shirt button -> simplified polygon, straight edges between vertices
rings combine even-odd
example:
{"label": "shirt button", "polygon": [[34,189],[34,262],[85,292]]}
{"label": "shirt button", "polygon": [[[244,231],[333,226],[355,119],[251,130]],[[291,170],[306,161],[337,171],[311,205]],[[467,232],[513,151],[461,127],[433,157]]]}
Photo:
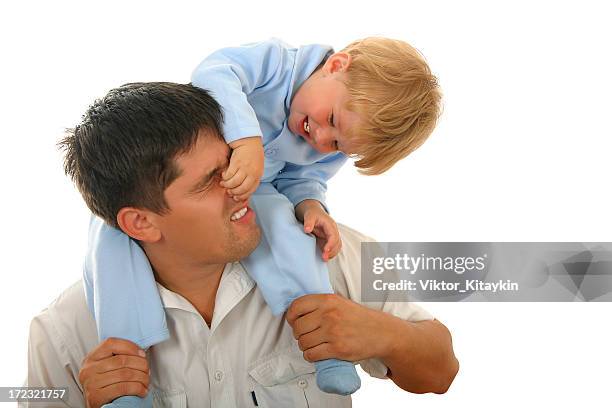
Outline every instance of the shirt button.
{"label": "shirt button", "polygon": [[223,377],[223,372],[221,370],[217,370],[214,375],[214,377],[217,381],[221,381]]}
{"label": "shirt button", "polygon": [[304,379],[302,379],[297,382],[299,383],[297,383],[300,388],[304,389],[308,387],[308,381]]}
{"label": "shirt button", "polygon": [[269,148],[265,150],[265,155],[266,157],[270,157],[274,156],[278,153],[278,149],[276,148]]}

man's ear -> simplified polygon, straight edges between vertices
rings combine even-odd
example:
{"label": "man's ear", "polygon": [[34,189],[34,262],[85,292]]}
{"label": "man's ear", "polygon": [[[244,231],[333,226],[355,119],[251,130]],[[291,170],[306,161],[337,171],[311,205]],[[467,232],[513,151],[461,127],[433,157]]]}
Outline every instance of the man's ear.
{"label": "man's ear", "polygon": [[148,210],[145,210],[132,207],[125,207],[120,209],[117,215],[117,222],[122,231],[132,238],[142,242],[153,243],[159,241],[161,238],[161,232],[154,222],[154,213]]}
{"label": "man's ear", "polygon": [[343,52],[336,52],[330,56],[327,60],[324,65],[328,73],[342,72],[346,72],[352,61],[350,54]]}

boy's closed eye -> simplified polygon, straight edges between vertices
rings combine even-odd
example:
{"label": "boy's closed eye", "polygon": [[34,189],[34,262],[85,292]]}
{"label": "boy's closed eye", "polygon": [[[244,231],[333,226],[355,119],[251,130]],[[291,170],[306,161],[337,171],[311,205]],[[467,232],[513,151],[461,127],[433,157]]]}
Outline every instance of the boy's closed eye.
{"label": "boy's closed eye", "polygon": [[[330,126],[335,127],[334,117],[334,113],[332,109],[328,118],[328,122]],[[331,147],[335,150],[339,150],[339,145],[337,140],[333,140],[331,143]]]}

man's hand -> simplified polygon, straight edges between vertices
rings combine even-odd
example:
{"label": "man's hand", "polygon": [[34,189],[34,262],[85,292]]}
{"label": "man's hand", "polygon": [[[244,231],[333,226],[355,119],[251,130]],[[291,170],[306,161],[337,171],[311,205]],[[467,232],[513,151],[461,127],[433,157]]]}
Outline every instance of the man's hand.
{"label": "man's hand", "polygon": [[390,352],[392,344],[388,341],[394,336],[386,335],[389,330],[388,319],[393,317],[383,313],[367,308],[341,296],[334,294],[322,294],[320,295],[305,295],[295,300],[290,306],[286,314],[286,320],[292,328],[294,336],[297,340],[305,360],[312,362],[324,359],[335,358],[348,361],[357,361],[375,357],[380,357]]}
{"label": "man's hand", "polygon": [[446,327],[437,320],[426,320],[415,322],[406,321],[387,313],[371,309],[335,294],[307,295],[295,300],[288,309],[286,317],[305,359],[311,362],[332,358],[350,361],[358,361],[370,358],[379,358],[388,369],[387,376],[400,387],[408,392],[423,393],[429,392],[442,393],[447,391],[456,375],[459,367],[458,362],[454,355],[450,333]]}
{"label": "man's hand", "polygon": [[237,140],[229,144],[232,150],[229,166],[222,174],[221,186],[228,189],[228,194],[232,196],[235,201],[246,201],[249,196],[253,194],[259,185],[263,173],[264,163],[264,155],[261,137],[257,136]]}
{"label": "man's hand", "polygon": [[338,254],[342,246],[338,228],[335,222],[318,201],[309,199],[301,202],[295,207],[296,218],[304,223],[304,232],[314,234],[317,241],[317,245],[321,251],[323,260],[328,261]]}
{"label": "man's hand", "polygon": [[79,380],[83,388],[88,408],[97,408],[121,396],[130,395],[146,397],[149,384],[149,367],[144,351],[135,344],[126,340],[115,338],[109,338],[101,343],[85,357],[79,375]]}

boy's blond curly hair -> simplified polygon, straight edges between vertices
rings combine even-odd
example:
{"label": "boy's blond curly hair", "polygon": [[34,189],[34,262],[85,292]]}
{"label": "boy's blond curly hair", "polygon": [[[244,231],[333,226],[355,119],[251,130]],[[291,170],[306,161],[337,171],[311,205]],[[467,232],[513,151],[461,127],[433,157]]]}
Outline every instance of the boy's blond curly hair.
{"label": "boy's blond curly hair", "polygon": [[352,43],[342,50],[351,56],[351,62],[347,71],[346,84],[349,95],[349,101],[345,107],[361,116],[361,125],[350,133],[355,147],[354,156],[358,158],[355,165],[362,174],[371,175],[381,174],[419,147],[433,131],[441,111],[441,92],[436,78],[431,72],[423,56],[410,45],[402,41],[376,37],[369,37]]}

